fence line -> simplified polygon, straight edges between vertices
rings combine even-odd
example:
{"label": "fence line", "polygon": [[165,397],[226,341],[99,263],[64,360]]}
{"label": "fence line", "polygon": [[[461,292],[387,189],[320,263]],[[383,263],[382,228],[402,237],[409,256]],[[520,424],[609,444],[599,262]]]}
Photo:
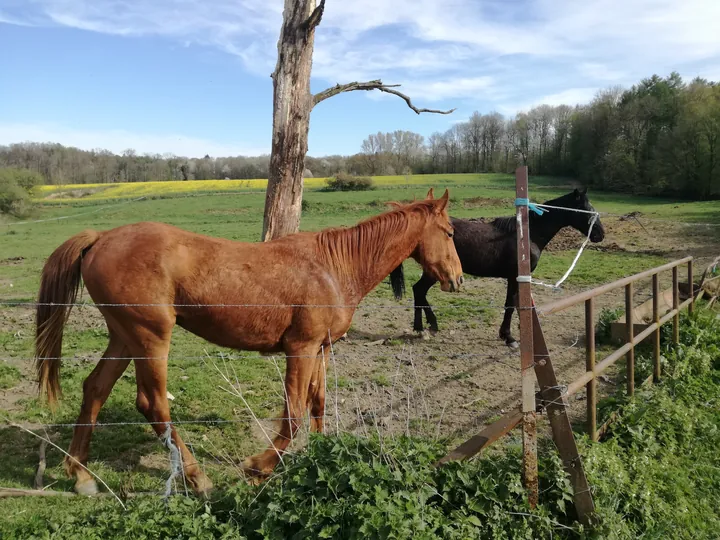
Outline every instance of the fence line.
{"label": "fence line", "polygon": [[0,306],[23,308],[32,308],[44,306],[51,307],[168,307],[197,308],[312,308],[325,309],[329,308],[340,309],[380,309],[400,310],[428,308],[443,310],[467,310],[486,311],[490,309],[504,311],[510,309],[535,309],[534,307],[522,308],[515,306],[502,306],[493,303],[478,307],[466,306],[428,306],[408,304],[395,305],[391,304],[289,304],[193,304],[171,303],[93,303],[89,302],[69,303],[13,302],[9,301],[0,301]]}
{"label": "fence line", "polygon": [[11,226],[31,224],[41,223],[64,220],[87,215],[98,213],[104,209],[116,207],[140,201],[146,199],[148,196],[143,196],[127,201],[103,206],[90,211],[59,217],[17,222],[7,222],[2,225]]}

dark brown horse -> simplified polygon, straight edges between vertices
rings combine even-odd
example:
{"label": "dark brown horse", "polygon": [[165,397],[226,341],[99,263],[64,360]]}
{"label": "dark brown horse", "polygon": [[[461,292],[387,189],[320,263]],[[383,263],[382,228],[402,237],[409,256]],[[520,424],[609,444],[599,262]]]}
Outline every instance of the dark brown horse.
{"label": "dark brown horse", "polygon": [[[511,333],[511,320],[516,303],[517,283],[517,263],[516,216],[496,218],[488,222],[483,220],[450,218],[455,230],[454,243],[465,273],[479,277],[507,278],[507,288],[504,317],[498,335],[509,347],[517,348],[517,343]],[[531,270],[535,270],[543,250],[560,230],[569,226],[590,237],[591,242],[600,242],[605,238],[604,228],[598,217],[589,232],[592,214],[572,211],[572,209],[595,212],[587,197],[587,190],[576,190],[558,198],[547,201],[543,204],[569,209],[550,209],[542,216],[530,211],[529,226],[531,242]],[[437,281],[430,273],[423,271],[420,280],[413,285],[414,307],[414,331],[423,332],[422,312],[424,311],[431,332],[438,331],[437,319],[427,299],[427,292]],[[401,267],[391,272],[391,281],[396,298],[402,297],[404,286]]]}
{"label": "dark brown horse", "polygon": [[305,410],[310,409],[312,431],[323,431],[326,350],[349,329],[357,304],[408,256],[414,258],[447,291],[457,291],[463,280],[461,267],[452,239],[453,230],[447,213],[448,193],[435,200],[430,189],[426,200],[403,205],[351,227],[299,233],[264,243],[244,243],[194,234],[165,224],[146,222],[122,226],[105,232],[85,231],[69,239],[53,252],[43,268],[37,313],[36,360],[40,391],[45,392],[52,407],[60,394],[59,374],[63,329],[82,280],[108,325],[109,344],[102,358],[83,384],[83,400],[65,466],[68,475],[76,477],[75,491],[93,495],[98,487],[83,466],[87,461],[91,434],[99,412],[119,377],[134,358],[137,383],[137,407],[160,436],[170,427],[172,440],[181,452],[185,477],[196,493],[203,493],[213,486],[172,426],[166,391],[168,353],[172,329],[175,324],[219,346],[270,353],[283,351],[287,359],[285,380],[286,400],[279,433],[267,450],[245,460],[247,472],[263,477],[273,469],[299,427]]}

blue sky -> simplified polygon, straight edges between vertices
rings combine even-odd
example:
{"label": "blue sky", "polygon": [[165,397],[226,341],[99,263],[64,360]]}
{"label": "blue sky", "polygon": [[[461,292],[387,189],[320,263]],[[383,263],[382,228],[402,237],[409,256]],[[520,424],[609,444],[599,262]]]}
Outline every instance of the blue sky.
{"label": "blue sky", "polygon": [[[720,12],[719,0],[465,0],[326,0],[325,16],[317,31],[312,84],[314,92],[336,83],[381,78],[387,83],[401,83],[416,105],[440,109],[458,107],[453,115],[416,115],[397,97],[361,92],[347,93],[323,102],[311,114],[310,155],[353,154],[367,135],[378,131],[411,130],[427,136],[466,119],[474,111],[513,114],[537,104],[583,103],[591,100],[597,90],[613,85],[629,86],[646,76],[678,70],[687,79],[698,75],[720,81],[720,41],[717,29]],[[270,151],[272,84],[269,76],[274,67],[283,0],[0,0],[0,48],[3,52],[0,91],[0,144],[24,141],[49,141],[81,147],[196,156],[254,154]]]}

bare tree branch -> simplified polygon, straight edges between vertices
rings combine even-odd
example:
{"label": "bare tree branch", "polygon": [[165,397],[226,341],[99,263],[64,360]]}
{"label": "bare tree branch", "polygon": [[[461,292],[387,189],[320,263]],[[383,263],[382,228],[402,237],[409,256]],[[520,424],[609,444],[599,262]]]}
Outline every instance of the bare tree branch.
{"label": "bare tree branch", "polygon": [[313,31],[319,24],[323,15],[324,11],[325,4],[325,0],[321,0],[319,5],[315,8],[307,20],[302,23],[301,29],[307,32]]}
{"label": "bare tree branch", "polygon": [[345,84],[338,84],[314,95],[313,100],[313,106],[329,98],[341,93],[361,90],[366,91],[376,90],[398,96],[406,102],[409,108],[418,114],[424,113],[449,114],[455,111],[455,108],[445,111],[433,109],[419,108],[413,105],[410,97],[394,89],[400,86],[399,84],[387,85],[378,79],[366,82],[353,82]]}

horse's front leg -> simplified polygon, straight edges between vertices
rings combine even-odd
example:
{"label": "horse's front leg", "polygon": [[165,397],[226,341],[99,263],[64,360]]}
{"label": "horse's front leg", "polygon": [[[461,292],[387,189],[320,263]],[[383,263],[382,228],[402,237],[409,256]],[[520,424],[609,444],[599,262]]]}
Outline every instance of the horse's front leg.
{"label": "horse's front leg", "polygon": [[315,369],[308,388],[307,406],[310,412],[310,431],[315,432],[322,433],[324,428],[325,405],[326,391],[325,383],[326,377],[328,350],[323,348],[315,361]]}
{"label": "horse's front leg", "polygon": [[427,299],[427,291],[438,281],[428,275],[423,273],[419,281],[413,285],[414,307],[414,313],[415,317],[414,322],[414,330],[417,332],[423,332],[422,313],[424,310],[427,321],[429,327],[432,332],[438,332],[438,325],[436,317]]}
{"label": "horse's front leg", "polygon": [[499,335],[500,339],[503,339],[508,346],[514,349],[520,347],[511,333],[511,325],[513,313],[517,302],[517,294],[518,290],[517,281],[510,277],[507,282],[507,287],[506,298],[504,308],[504,314],[503,321],[500,327]]}
{"label": "horse's front leg", "polygon": [[285,405],[280,422],[280,429],[268,449],[245,460],[244,465],[245,472],[252,477],[267,477],[279,462],[282,456],[299,429],[308,404],[308,392],[311,380],[316,371],[316,356],[320,347],[316,345],[310,346],[306,345],[298,347],[290,347],[286,350]]}

